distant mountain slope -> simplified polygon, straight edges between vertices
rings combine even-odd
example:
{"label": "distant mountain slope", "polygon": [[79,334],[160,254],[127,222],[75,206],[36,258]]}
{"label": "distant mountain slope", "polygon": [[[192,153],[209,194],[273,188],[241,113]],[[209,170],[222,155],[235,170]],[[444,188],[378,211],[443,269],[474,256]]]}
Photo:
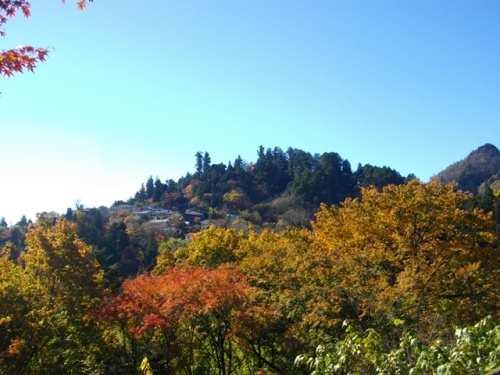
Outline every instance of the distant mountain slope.
{"label": "distant mountain slope", "polygon": [[466,158],[449,166],[436,176],[442,183],[456,182],[459,189],[470,192],[474,194],[481,194],[486,186],[497,186],[496,181],[500,180],[500,152],[497,147],[491,144],[485,144],[469,154]]}

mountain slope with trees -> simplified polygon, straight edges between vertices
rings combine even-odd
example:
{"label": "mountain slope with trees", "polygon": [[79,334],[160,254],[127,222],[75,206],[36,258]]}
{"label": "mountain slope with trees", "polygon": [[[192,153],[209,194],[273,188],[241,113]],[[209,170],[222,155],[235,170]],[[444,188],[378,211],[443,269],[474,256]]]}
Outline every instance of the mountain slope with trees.
{"label": "mountain slope with trees", "polygon": [[455,182],[458,188],[465,191],[469,191],[474,194],[484,194],[486,189],[492,185],[496,187],[500,178],[500,152],[497,147],[491,144],[485,144],[469,154],[466,158],[451,165],[441,172],[437,174],[437,178],[443,183]]}

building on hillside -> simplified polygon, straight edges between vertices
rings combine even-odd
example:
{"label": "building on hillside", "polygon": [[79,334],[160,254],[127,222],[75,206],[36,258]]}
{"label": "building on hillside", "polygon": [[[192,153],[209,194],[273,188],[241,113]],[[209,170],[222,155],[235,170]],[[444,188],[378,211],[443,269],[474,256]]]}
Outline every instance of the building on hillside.
{"label": "building on hillside", "polygon": [[169,218],[165,219],[155,219],[151,220],[144,224],[146,225],[150,228],[155,230],[160,231],[165,235],[167,236],[171,236],[175,235],[176,231],[176,229]]}
{"label": "building on hillside", "polygon": [[113,207],[114,209],[118,211],[122,210],[130,212],[132,212],[133,208],[133,206],[131,205],[121,204],[123,205],[118,205]]}
{"label": "building on hillside", "polygon": [[134,216],[143,218],[148,219],[151,217],[149,215],[154,211],[149,209],[144,209],[140,211],[135,211],[133,212]]}
{"label": "building on hillside", "polygon": [[205,213],[199,211],[191,210],[186,210],[184,215],[183,216],[185,221],[188,221],[191,226],[197,224],[201,221],[205,219]]}
{"label": "building on hillside", "polygon": [[159,209],[161,210],[155,210],[151,212],[150,211],[149,217],[152,219],[159,219],[168,218],[174,215],[174,214],[178,214],[178,213],[171,210]]}

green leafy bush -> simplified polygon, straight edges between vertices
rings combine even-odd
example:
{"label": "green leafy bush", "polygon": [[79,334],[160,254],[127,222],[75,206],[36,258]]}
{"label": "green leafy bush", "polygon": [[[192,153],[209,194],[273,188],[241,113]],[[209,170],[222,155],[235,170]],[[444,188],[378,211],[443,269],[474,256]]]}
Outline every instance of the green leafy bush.
{"label": "green leafy bush", "polygon": [[[415,334],[409,331],[403,331],[399,341],[399,346],[390,350],[384,350],[378,334],[375,330],[371,329],[364,332],[355,330],[348,324],[344,340],[319,345],[313,355],[304,354],[297,357],[295,361],[296,366],[306,365],[311,371],[311,375],[342,374],[375,374],[379,375],[388,374],[395,374],[426,375],[430,374],[443,375],[482,374],[500,366],[500,326],[495,324],[492,318],[488,316],[473,326],[464,328],[456,328],[453,339],[447,344],[439,340],[431,345],[424,345]],[[395,325],[404,325],[403,321],[395,320]]]}

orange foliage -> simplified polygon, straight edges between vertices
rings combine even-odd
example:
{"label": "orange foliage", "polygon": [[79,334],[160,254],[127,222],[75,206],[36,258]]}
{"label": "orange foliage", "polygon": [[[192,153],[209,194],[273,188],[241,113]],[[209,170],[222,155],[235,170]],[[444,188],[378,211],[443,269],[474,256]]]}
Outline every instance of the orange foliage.
{"label": "orange foliage", "polygon": [[7,356],[9,356],[13,357],[19,355],[23,350],[25,346],[25,341],[23,340],[17,339],[13,339],[7,350]]}
{"label": "orange foliage", "polygon": [[154,276],[142,275],[123,283],[123,293],[110,299],[96,312],[95,316],[103,326],[122,327],[132,334],[134,340],[138,343],[142,339],[159,346],[163,357],[173,368],[181,367],[191,374],[194,367],[204,369],[200,373],[207,373],[204,361],[213,361],[222,374],[234,373],[235,362],[232,361],[237,342],[242,336],[246,341],[251,342],[252,329],[259,326],[260,307],[252,304],[254,291],[243,274],[236,270],[223,267],[212,270],[197,267],[187,266],[183,268],[169,268],[164,275]]}
{"label": "orange foliage", "polygon": [[123,284],[123,293],[110,300],[100,309],[98,316],[124,322],[132,333],[137,337],[146,332],[151,332],[155,329],[159,329],[168,335],[182,322],[204,314],[214,314],[234,318],[239,310],[243,307],[250,297],[250,287],[243,274],[227,268],[222,268],[211,270],[195,267],[171,268],[163,275],[155,276],[141,275],[133,279],[126,280]]}

